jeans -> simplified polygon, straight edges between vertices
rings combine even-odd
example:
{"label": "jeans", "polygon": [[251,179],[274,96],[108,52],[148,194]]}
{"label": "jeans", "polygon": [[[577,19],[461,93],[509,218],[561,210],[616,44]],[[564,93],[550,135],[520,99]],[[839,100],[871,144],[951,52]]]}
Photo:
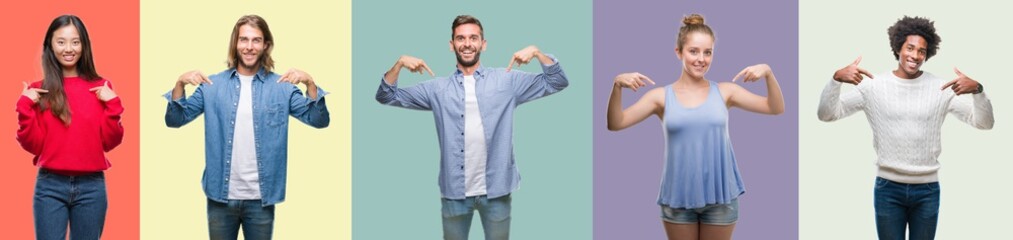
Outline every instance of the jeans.
{"label": "jeans", "polygon": [[107,207],[107,198],[105,181],[103,172],[99,172],[77,176],[67,176],[54,173],[40,168],[36,182],[33,200],[33,208],[36,239],[41,240],[66,239],[69,223],[70,239],[75,240],[86,240],[99,239],[103,230]]}
{"label": "jeans", "polygon": [[502,240],[509,239],[510,216],[511,206],[511,198],[509,194],[504,196],[492,199],[488,199],[486,195],[470,197],[460,200],[442,198],[442,206],[444,240],[461,240],[468,239],[470,227],[472,222],[474,211],[478,209],[485,235],[485,239],[490,240]]}
{"label": "jeans", "polygon": [[938,182],[919,184],[910,184],[900,183],[877,177],[874,194],[874,201],[876,216],[876,222],[879,239],[884,240],[904,240],[906,226],[909,231],[911,240],[929,240],[934,239],[937,223],[940,200],[940,188]]}
{"label": "jeans", "polygon": [[265,206],[261,206],[261,200],[230,200],[226,203],[217,202],[209,199],[207,201],[207,208],[209,232],[209,236],[211,240],[234,240],[238,238],[238,232],[241,226],[245,240],[267,240],[272,238],[275,205]]}

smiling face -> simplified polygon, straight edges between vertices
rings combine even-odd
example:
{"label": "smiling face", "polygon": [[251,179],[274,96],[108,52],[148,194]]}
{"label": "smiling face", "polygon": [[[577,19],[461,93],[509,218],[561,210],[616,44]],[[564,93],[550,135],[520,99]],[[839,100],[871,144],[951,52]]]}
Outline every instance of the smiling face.
{"label": "smiling face", "polygon": [[249,24],[245,24],[239,28],[236,49],[237,57],[240,61],[239,67],[248,72],[255,72],[260,66],[260,60],[266,45],[263,33],[261,30]]}
{"label": "smiling face", "polygon": [[676,54],[682,62],[684,73],[693,78],[703,79],[710,66],[712,60],[714,47],[714,40],[712,36],[708,34],[700,32],[691,32],[686,38],[682,46],[676,48]]}
{"label": "smiling face", "polygon": [[450,47],[455,53],[459,65],[463,67],[472,67],[479,63],[480,53],[486,49],[486,42],[482,35],[481,28],[476,24],[463,24],[454,28],[452,38],[450,42]]}
{"label": "smiling face", "polygon": [[927,58],[927,43],[925,39],[918,35],[908,35],[900,50],[897,52],[899,64],[897,71],[895,71],[895,75],[902,78],[911,79],[915,78],[921,74],[920,68]]}
{"label": "smiling face", "polygon": [[73,72],[75,76],[77,64],[81,57],[83,48],[82,41],[77,29],[73,24],[68,24],[68,25],[61,27],[54,31],[51,41],[51,47],[53,54],[58,60],[65,72]]}

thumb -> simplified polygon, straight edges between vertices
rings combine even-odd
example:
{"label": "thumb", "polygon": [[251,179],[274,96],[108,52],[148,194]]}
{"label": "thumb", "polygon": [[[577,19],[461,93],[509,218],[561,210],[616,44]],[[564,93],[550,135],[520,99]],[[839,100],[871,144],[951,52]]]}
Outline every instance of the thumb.
{"label": "thumb", "polygon": [[956,76],[962,77],[966,77],[958,68],[954,67],[954,72],[958,75]]}
{"label": "thumb", "polygon": [[862,60],[862,56],[860,56],[851,64],[857,66],[861,61]]}
{"label": "thumb", "polygon": [[27,90],[29,88],[29,84],[27,82],[23,82],[23,90]]}
{"label": "thumb", "polygon": [[107,88],[109,88],[109,81],[105,81],[103,86]]}

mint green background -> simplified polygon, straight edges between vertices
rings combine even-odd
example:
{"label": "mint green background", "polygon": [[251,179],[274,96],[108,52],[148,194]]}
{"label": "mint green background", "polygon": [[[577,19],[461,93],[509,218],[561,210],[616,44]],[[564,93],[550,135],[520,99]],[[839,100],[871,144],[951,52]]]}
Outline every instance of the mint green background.
{"label": "mint green background", "polygon": [[[591,1],[367,1],[353,1],[353,81],[352,85],[353,141],[353,239],[442,239],[441,207],[438,184],[439,152],[432,112],[410,110],[380,105],[374,98],[382,74],[392,66],[400,55],[411,55],[425,60],[438,76],[447,76],[455,70],[456,61],[449,47],[451,21],[458,15],[469,14],[482,20],[489,48],[481,55],[482,65],[492,67],[506,67],[513,53],[529,45],[534,45],[558,58],[570,81],[569,87],[557,94],[521,105],[514,114],[514,152],[522,179],[519,190],[513,193],[511,239],[592,239],[591,69],[592,63]],[[430,79],[429,75],[416,75],[406,70],[401,73],[399,85],[405,87]],[[483,230],[476,211],[471,230],[471,239],[484,239]],[[518,69],[529,72],[542,72],[535,61]]]}

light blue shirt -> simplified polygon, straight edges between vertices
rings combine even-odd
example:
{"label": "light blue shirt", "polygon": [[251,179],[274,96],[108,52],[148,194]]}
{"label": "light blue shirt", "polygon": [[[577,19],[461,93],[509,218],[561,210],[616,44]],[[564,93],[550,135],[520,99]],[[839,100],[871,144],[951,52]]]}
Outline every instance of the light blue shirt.
{"label": "light blue shirt", "polygon": [[666,92],[663,123],[666,140],[666,159],[663,178],[657,204],[670,207],[691,209],[704,207],[709,204],[728,204],[744,193],[745,188],[741,178],[732,146],[728,129],[728,109],[716,82],[708,82],[710,86],[706,100],[700,105],[687,108],[680,103],[671,85],[664,87]]}
{"label": "light blue shirt", "polygon": [[[261,69],[254,77],[252,84],[252,97],[255,146],[262,204],[267,207],[284,201],[287,171],[287,144],[289,115],[315,128],[323,128],[329,125],[329,114],[323,97],[328,93],[318,87],[317,99],[307,99],[296,86],[290,83],[278,83],[279,75]],[[219,202],[227,202],[236,114],[240,91],[240,82],[237,71],[233,68],[208,77],[214,84],[201,84],[191,96],[173,100],[171,91],[164,95],[168,101],[165,118],[166,125],[173,128],[178,128],[190,122],[202,114],[205,114],[205,167],[202,179],[203,190],[209,199]]]}
{"label": "light blue shirt", "polygon": [[[478,102],[484,128],[488,155],[486,172],[487,198],[495,198],[509,194],[518,188],[520,177],[515,164],[512,141],[514,109],[519,105],[560,91],[568,86],[568,81],[558,62],[553,58],[554,63],[548,66],[542,65],[543,74],[527,73],[514,69],[509,72],[502,68],[489,68],[480,66],[474,73],[476,80],[475,92]],[[464,116],[465,112],[463,80],[463,73],[458,69],[453,75],[429,80],[407,88],[398,88],[397,84],[389,85],[382,79],[375,99],[382,104],[418,110],[429,110],[433,112],[441,153],[440,159],[439,184],[442,197],[449,199],[465,199],[464,148]]]}

